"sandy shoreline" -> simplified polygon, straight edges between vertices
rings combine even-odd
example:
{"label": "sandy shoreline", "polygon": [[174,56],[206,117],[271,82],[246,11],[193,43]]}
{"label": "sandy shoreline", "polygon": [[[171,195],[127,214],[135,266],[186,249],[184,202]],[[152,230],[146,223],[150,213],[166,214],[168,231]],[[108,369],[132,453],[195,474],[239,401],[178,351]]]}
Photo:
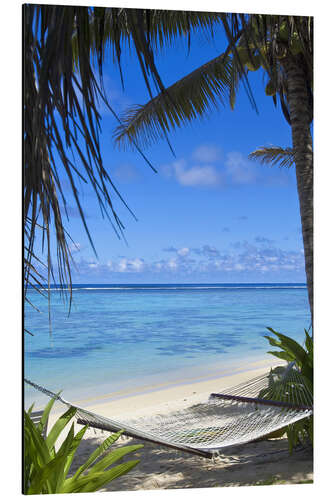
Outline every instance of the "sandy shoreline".
{"label": "sandy shoreline", "polygon": [[[237,370],[234,365],[209,377],[201,378],[190,378],[144,386],[112,392],[107,394],[71,400],[73,404],[108,417],[116,416],[141,415],[155,414],[163,412],[167,413],[203,401],[208,398],[210,393],[233,386],[267,372],[270,368],[281,364],[277,359],[244,362]],[[64,409],[63,405],[56,405],[51,420]],[[65,394],[63,399],[67,399]]]}
{"label": "sandy shoreline", "polygon": [[[130,444],[144,443],[144,448],[136,453],[136,458],[140,458],[140,463],[128,474],[110,483],[103,491],[124,491],[152,489],[195,488],[217,486],[233,486],[254,484],[259,481],[271,481],[274,477],[278,481],[290,484],[311,480],[313,468],[312,453],[310,449],[301,449],[289,456],[287,440],[285,438],[255,442],[232,447],[222,457],[215,461],[181,452],[165,447],[122,436],[112,447],[115,448]],[[168,413],[205,401],[211,392],[216,392],[265,373],[280,362],[263,360],[244,366],[242,371],[216,378],[177,385],[165,388],[160,386],[147,388],[140,393],[128,395],[128,393],[112,393],[96,399],[89,398],[73,402],[78,405],[96,413],[112,418],[130,417]],[[84,462],[96,447],[109,435],[94,429],[89,429],[78,450],[72,466],[73,471]],[[57,405],[49,420],[49,429],[59,413],[64,412],[64,407]],[[82,426],[75,424],[76,431]],[[134,459],[132,455],[127,459]]]}

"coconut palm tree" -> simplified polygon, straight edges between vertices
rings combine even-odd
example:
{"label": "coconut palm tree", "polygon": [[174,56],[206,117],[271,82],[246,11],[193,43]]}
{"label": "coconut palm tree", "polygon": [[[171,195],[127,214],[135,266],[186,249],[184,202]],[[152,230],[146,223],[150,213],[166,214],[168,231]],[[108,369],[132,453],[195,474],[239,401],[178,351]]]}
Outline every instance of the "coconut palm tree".
{"label": "coconut palm tree", "polygon": [[292,146],[294,158],[301,218],[309,302],[313,319],[313,162],[312,139],[310,126],[313,118],[312,101],[313,75],[313,21],[312,17],[247,15],[221,15],[221,21],[229,41],[229,46],[225,52],[198,68],[157,95],[144,105],[138,105],[128,110],[122,118],[122,123],[115,132],[116,143],[125,146],[130,145],[133,140],[140,144],[146,145],[164,136],[171,130],[208,113],[211,107],[228,101],[233,108],[239,82],[245,79],[249,71],[255,71],[262,67],[267,77],[266,94],[272,96],[276,105],[278,96],[283,114],[291,127],[292,137]]}

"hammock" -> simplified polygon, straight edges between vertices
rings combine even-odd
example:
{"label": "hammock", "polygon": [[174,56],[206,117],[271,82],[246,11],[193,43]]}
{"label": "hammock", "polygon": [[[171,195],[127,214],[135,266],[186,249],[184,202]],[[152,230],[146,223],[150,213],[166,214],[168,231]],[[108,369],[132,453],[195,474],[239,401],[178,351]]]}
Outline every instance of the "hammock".
{"label": "hammock", "polygon": [[[36,389],[70,407],[76,408],[75,417],[78,423],[102,430],[111,431],[123,430],[125,435],[210,458],[219,454],[222,449],[233,445],[246,443],[263,437],[297,421],[311,416],[313,412],[313,401],[311,393],[298,371],[293,368],[289,369],[280,367],[281,371],[279,376],[274,375],[273,370],[269,373],[218,393],[212,393],[207,401],[167,415],[156,415],[118,421],[91,412],[65,400],[58,395],[26,379],[24,381]],[[281,380],[281,373],[285,374]]]}

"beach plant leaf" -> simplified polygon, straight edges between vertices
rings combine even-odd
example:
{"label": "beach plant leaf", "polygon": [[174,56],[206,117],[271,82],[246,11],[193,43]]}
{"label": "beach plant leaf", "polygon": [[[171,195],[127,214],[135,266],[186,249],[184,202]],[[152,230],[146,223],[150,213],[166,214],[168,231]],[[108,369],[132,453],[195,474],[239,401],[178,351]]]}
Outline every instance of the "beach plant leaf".
{"label": "beach plant leaf", "polygon": [[293,360],[293,356],[286,352],[282,351],[268,351],[268,354],[272,354],[272,355],[284,360],[288,362],[292,362]]}
{"label": "beach plant leaf", "polygon": [[49,450],[47,444],[43,438],[40,431],[36,427],[25,411],[24,420],[24,425],[28,432],[27,435],[30,439],[32,445],[35,449],[37,453],[36,452],[35,460],[40,466],[48,462],[49,458]]}
{"label": "beach plant leaf", "polygon": [[97,473],[102,471],[107,468],[114,463],[122,458],[129,453],[131,453],[143,448],[143,445],[133,445],[129,446],[125,446],[114,451],[110,454],[98,461],[90,470],[91,473]]}
{"label": "beach plant leaf", "polygon": [[71,447],[67,455],[66,463],[64,469],[64,477],[66,477],[68,473],[74,458],[76,452],[87,430],[89,426],[87,425],[86,425],[77,433],[73,439]]}
{"label": "beach plant leaf", "polygon": [[96,461],[98,457],[106,451],[112,444],[116,442],[118,438],[122,435],[123,431],[122,430],[111,435],[97,448],[94,451],[89,457],[84,464],[80,467],[79,468],[73,477],[77,478]]}
{"label": "beach plant leaf", "polygon": [[[55,400],[53,397],[48,403],[45,408],[43,412],[42,416],[39,422],[37,427],[40,432],[42,432],[47,424],[49,416],[50,413],[55,402]],[[58,395],[61,393],[59,392],[57,395]]]}
{"label": "beach plant leaf", "polygon": [[41,468],[38,474],[35,474],[33,480],[32,480],[26,493],[29,494],[39,494],[42,492],[46,493],[57,492],[57,490],[54,486],[57,480],[58,476],[57,474],[59,469],[58,465],[64,462],[64,456],[59,454],[54,458],[52,459]]}
{"label": "beach plant leaf", "polygon": [[54,489],[57,493],[62,485],[66,477],[66,472],[68,465],[68,461],[71,457],[71,451],[73,447],[74,433],[74,422],[72,422],[70,429],[65,439],[61,445],[57,454],[57,456],[62,456],[62,460],[56,465],[58,466],[54,468],[54,473],[51,479],[55,479]]}
{"label": "beach plant leaf", "polygon": [[49,449],[53,447],[60,434],[76,413],[76,408],[72,407],[70,407],[55,423],[49,433],[46,439],[46,445],[47,445]]}
{"label": "beach plant leaf", "polygon": [[27,414],[30,416],[34,407],[34,403],[32,403],[32,404],[27,411]]}
{"label": "beach plant leaf", "polygon": [[293,339],[275,331],[269,327],[269,330],[277,336],[279,340],[273,338],[268,336],[264,336],[269,340],[270,344],[281,348],[283,353],[284,352],[291,357],[290,361],[294,361],[297,365],[299,369],[309,380],[313,381],[313,342],[307,331],[305,329],[306,335],[305,341],[307,344],[306,350],[299,344]]}
{"label": "beach plant leaf", "polygon": [[[47,494],[96,491],[114,479],[128,472],[139,463],[139,460],[129,461],[110,468],[115,462],[121,460],[127,455],[140,449],[143,445],[137,445],[122,447],[110,452],[109,448],[119,437],[122,432],[114,433],[103,441],[103,442],[90,456],[84,465],[79,468],[77,472],[69,476],[71,466],[76,452],[89,426],[85,426],[75,434],[73,422],[60,447],[56,450],[54,440],[58,438],[60,434],[76,413],[72,407],[58,419],[50,432],[51,438],[44,439],[43,433],[43,427],[34,424],[28,412],[24,412],[24,467],[23,490],[24,494]],[[44,410],[44,414],[48,414],[50,405]],[[99,462],[98,459],[102,454],[106,454]],[[93,463],[93,467],[88,469]]]}
{"label": "beach plant leaf", "polygon": [[291,338],[284,335],[273,330],[270,330],[278,337],[279,341],[277,341],[271,337],[265,337],[269,338],[271,345],[275,345],[280,347],[289,352],[294,358],[295,362],[302,364],[307,355],[306,351],[296,341]]}
{"label": "beach plant leaf", "polygon": [[82,476],[78,479],[74,480],[70,479],[65,482],[60,492],[61,493],[93,492],[98,490],[107,484],[111,481],[127,473],[135,467],[139,463],[139,459],[134,461],[130,461],[119,465],[107,471],[102,472],[98,473],[92,475]]}
{"label": "beach plant leaf", "polygon": [[73,424],[65,440],[58,451],[53,458],[46,463],[39,474],[36,474],[28,490],[28,494],[39,494],[43,487],[48,487],[49,493],[57,493],[63,481],[63,473],[67,455],[73,439],[74,433],[74,427]]}
{"label": "beach plant leaf", "polygon": [[[281,333],[277,332],[271,328],[267,329],[277,337],[265,336],[270,344],[281,349],[281,351],[269,351],[269,353],[289,363],[287,367],[278,367],[270,371],[268,386],[265,389],[261,390],[258,397],[297,404],[307,406],[313,406],[313,339],[307,330],[305,330],[305,349],[297,342],[293,339]],[[313,416],[311,415],[286,427],[289,449],[290,453],[299,443],[304,444],[309,443],[313,444]]]}

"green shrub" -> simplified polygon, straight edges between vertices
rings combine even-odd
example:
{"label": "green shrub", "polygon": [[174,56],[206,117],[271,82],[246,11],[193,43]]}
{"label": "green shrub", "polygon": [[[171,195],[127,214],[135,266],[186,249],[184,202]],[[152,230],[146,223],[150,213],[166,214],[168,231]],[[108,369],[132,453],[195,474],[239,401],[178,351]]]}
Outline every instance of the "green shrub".
{"label": "green shrub", "polygon": [[52,399],[44,410],[41,420],[38,425],[34,424],[30,417],[32,406],[24,415],[24,479],[23,490],[24,494],[45,494],[66,493],[93,492],[98,490],[114,479],[128,472],[138,464],[139,460],[134,460],[119,464],[111,468],[108,468],[126,455],[140,449],[143,445],[125,446],[101,456],[119,437],[123,433],[121,431],[111,435],[94,451],[86,461],[72,476],[68,476],[69,470],[76,452],[88,427],[84,427],[75,435],[73,422],[69,431],[57,452],[55,448],[55,443],[60,434],[76,413],[76,409],[71,407],[56,421],[46,438],[43,437],[43,430],[54,402]]}
{"label": "green shrub", "polygon": [[[313,397],[313,339],[305,329],[305,350],[301,345],[291,338],[275,331],[271,328],[267,329],[277,337],[265,336],[271,345],[280,349],[279,351],[269,351],[269,353],[288,362],[288,367],[278,367],[272,370],[270,374],[268,387],[260,392],[259,397],[264,398],[268,396],[272,399],[290,402],[290,394],[292,393],[299,404],[309,406],[309,394],[310,396],[312,405]],[[296,445],[310,442],[313,446],[313,415],[287,426],[285,430],[287,434],[290,453]]]}

